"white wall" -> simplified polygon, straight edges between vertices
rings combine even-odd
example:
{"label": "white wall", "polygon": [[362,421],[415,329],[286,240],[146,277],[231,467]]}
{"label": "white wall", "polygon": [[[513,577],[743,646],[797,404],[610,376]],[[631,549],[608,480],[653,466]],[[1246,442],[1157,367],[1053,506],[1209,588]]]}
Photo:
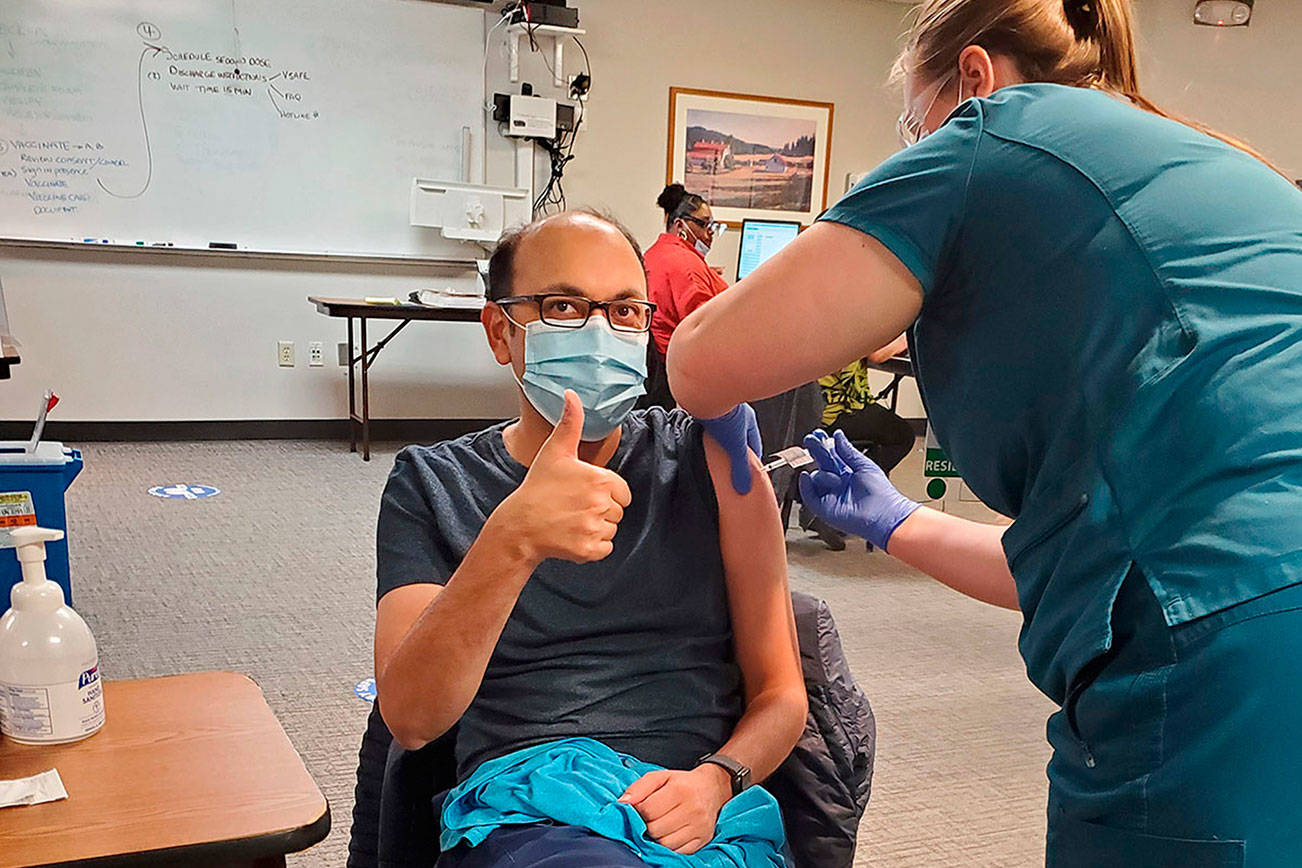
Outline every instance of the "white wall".
{"label": "white wall", "polygon": [[[1,248],[0,269],[13,328],[24,345],[23,362],[0,388],[0,419],[30,419],[43,388],[51,385],[65,398],[55,418],[70,420],[340,418],[347,407],[341,367],[307,368],[307,341],[322,340],[330,363],[344,324],[315,314],[305,296],[405,296],[411,289],[450,283],[450,278],[407,266],[306,265],[245,261],[234,267],[214,258],[182,260],[149,253],[39,252]],[[870,167],[893,151],[897,98],[882,86],[903,26],[904,7],[872,0],[753,0],[706,4],[695,0],[579,0],[595,77],[588,119],[566,182],[570,203],[603,206],[625,220],[645,243],[660,229],[654,200],[664,182],[668,88],[673,85],[831,101],[836,105],[828,197],[841,193],[846,173]],[[1283,165],[1302,176],[1302,123],[1297,116],[1299,79],[1292,39],[1302,30],[1302,2],[1259,0],[1252,28],[1222,32],[1192,25],[1189,0],[1138,0],[1145,72],[1153,97],[1178,110],[1249,139]],[[414,323],[385,351],[373,373],[374,417],[489,417],[509,414],[514,406],[511,382],[488,357],[477,326]],[[489,183],[509,183],[514,173],[510,147],[492,134],[487,162]],[[275,342],[292,338],[298,345],[299,366],[284,370],[275,365]],[[737,240],[735,233],[723,239],[709,259],[732,274]],[[524,58],[524,78],[542,86],[549,78],[537,55]],[[495,90],[504,88],[500,50],[494,49],[489,72]],[[911,388],[900,406],[904,415],[921,415]],[[566,69],[580,69],[579,53],[569,49]]]}
{"label": "white wall", "polygon": [[[43,387],[53,387],[63,399],[55,418],[63,420],[197,420],[339,418],[347,412],[346,369],[336,366],[335,344],[345,339],[344,321],[318,315],[306,296],[405,296],[411,290],[449,282],[408,266],[360,267],[237,260],[167,258],[161,254],[66,251],[53,254],[7,248],[0,252],[0,266],[11,325],[22,344],[22,360],[8,383],[0,383],[0,411],[6,419],[32,418]],[[470,324],[414,323],[381,355],[372,389],[372,417],[492,417],[509,413],[514,405],[495,366],[482,356],[482,332]],[[298,362],[295,368],[277,367],[275,345],[281,339],[295,340]],[[327,367],[307,367],[308,341],[325,342]],[[371,324],[371,342],[384,335],[382,322]]]}
{"label": "white wall", "polygon": [[[750,0],[744,3],[702,4],[693,0],[661,0],[653,4],[638,4],[636,25],[627,22],[631,4],[625,0],[585,0],[582,21],[593,35],[589,39],[595,78],[584,158],[575,162],[568,187],[576,198],[618,213],[644,242],[651,242],[663,228],[663,213],[653,204],[665,182],[669,87],[675,86],[831,102],[835,105],[828,190],[829,204],[844,191],[846,173],[868,169],[896,149],[897,101],[884,85],[904,23],[906,7],[867,0]],[[735,230],[725,237],[708,259],[734,278],[738,238]]]}
{"label": "white wall", "polygon": [[[52,254],[26,249],[0,248],[0,268],[11,326],[22,345],[22,361],[9,382],[0,382],[0,410],[8,420],[33,418],[43,389],[52,386],[62,399],[55,420],[201,420],[339,418],[347,413],[346,369],[336,365],[336,344],[346,339],[344,321],[318,315],[306,296],[405,296],[414,289],[456,281],[404,265],[358,266],[94,251],[63,251]],[[482,332],[476,324],[413,323],[381,354],[372,391],[372,417],[496,417],[510,412],[515,405],[496,365],[484,357]],[[277,367],[276,340],[295,340],[298,365],[293,368]],[[326,367],[308,367],[308,341],[324,342]],[[371,343],[381,338],[393,324],[371,323]]]}
{"label": "white wall", "polygon": [[1246,140],[1295,178],[1302,178],[1302,78],[1297,51],[1302,29],[1302,3],[1297,0],[1257,0],[1250,27],[1216,28],[1193,25],[1191,0],[1136,0],[1140,41],[1140,84],[1159,105]]}
{"label": "white wall", "polygon": [[[589,0],[581,5],[594,69],[590,125],[582,155],[566,178],[571,200],[601,207],[621,217],[646,245],[663,229],[663,213],[653,204],[665,183],[669,87],[675,86],[834,102],[828,205],[844,192],[847,173],[869,169],[896,149],[897,98],[884,84],[904,29],[905,6],[868,0],[757,0],[709,5],[693,0],[667,0],[637,5],[637,23],[627,21],[631,4],[625,0]],[[734,280],[740,234],[733,229],[716,244],[707,261],[722,268],[729,281]],[[912,418],[924,415],[911,379],[902,388],[901,413]]]}

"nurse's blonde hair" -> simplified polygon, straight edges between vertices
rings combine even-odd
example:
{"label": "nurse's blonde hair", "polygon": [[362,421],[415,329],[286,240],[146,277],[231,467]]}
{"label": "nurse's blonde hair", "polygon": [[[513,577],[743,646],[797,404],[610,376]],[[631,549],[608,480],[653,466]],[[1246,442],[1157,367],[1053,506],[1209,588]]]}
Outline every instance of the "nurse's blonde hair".
{"label": "nurse's blonde hair", "polygon": [[926,82],[940,81],[955,71],[962,49],[974,44],[1011,59],[1025,80],[1099,89],[1112,93],[1149,112],[1184,123],[1244,151],[1284,174],[1247,143],[1161,109],[1141,93],[1138,80],[1131,0],[924,0],[918,7],[905,49],[895,63],[894,78],[907,74]]}

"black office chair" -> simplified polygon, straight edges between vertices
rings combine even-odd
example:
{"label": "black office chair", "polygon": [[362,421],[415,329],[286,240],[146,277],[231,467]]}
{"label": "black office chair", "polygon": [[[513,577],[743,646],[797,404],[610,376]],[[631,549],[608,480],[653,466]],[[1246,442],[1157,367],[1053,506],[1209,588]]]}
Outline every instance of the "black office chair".
{"label": "black office chair", "polygon": [[[772,397],[753,403],[765,458],[791,446],[801,445],[805,436],[819,426],[824,404],[821,388],[815,383],[809,383]],[[793,506],[798,500],[798,472],[788,467],[780,467],[769,475],[778,499],[784,528],[788,526]]]}
{"label": "black office chair", "polygon": [[645,382],[645,394],[640,397],[635,405],[636,409],[647,409],[651,407],[661,407],[668,410],[676,408],[676,403],[669,389],[664,355],[660,353],[654,339],[648,339],[647,360],[648,375]]}
{"label": "black office chair", "polygon": [[[851,675],[830,610],[824,602],[805,593],[791,594],[803,671],[810,704],[805,730],[791,755],[764,784],[778,801],[797,868],[849,868],[853,863],[858,826],[871,794],[876,735],[875,719],[868,700]],[[375,703],[359,751],[347,868],[431,868],[439,854],[439,821],[432,807],[433,796],[455,785],[455,728],[419,751],[406,751],[395,743]]]}
{"label": "black office chair", "polygon": [[910,423],[879,402],[865,406],[860,410],[850,412],[837,419],[832,428],[842,430],[853,445],[869,456],[888,476],[916,445],[916,435]]}

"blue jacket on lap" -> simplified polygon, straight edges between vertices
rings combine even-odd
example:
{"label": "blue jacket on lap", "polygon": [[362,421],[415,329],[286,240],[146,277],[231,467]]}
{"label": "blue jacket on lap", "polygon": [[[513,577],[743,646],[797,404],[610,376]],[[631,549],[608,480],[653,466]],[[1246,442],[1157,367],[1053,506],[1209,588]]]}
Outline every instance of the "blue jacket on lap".
{"label": "blue jacket on lap", "polygon": [[441,845],[445,852],[464,841],[474,847],[503,825],[556,822],[580,827],[629,846],[647,865],[664,867],[699,866],[706,868],[783,868],[786,864],[781,854],[786,839],[776,799],[761,787],[752,787],[727,802],[719,813],[714,840],[689,857],[661,846],[648,836],[645,823],[634,807],[617,801],[627,788],[642,776],[662,768],[615,751],[589,738],[571,738],[520,750],[482,763],[473,774],[449,793],[443,803]]}

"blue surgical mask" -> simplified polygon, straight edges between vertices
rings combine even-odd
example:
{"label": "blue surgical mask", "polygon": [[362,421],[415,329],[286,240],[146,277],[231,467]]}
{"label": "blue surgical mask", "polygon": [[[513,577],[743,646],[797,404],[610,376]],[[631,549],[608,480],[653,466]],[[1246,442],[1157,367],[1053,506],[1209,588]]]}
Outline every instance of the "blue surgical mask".
{"label": "blue surgical mask", "polygon": [[598,312],[579,329],[548,325],[538,320],[525,325],[525,361],[523,378],[516,378],[530,404],[553,426],[558,422],[564,409],[564,393],[567,388],[576,392],[584,408],[584,423],[581,438],[585,441],[601,440],[618,428],[645,390],[648,333],[617,333]]}
{"label": "blue surgical mask", "polygon": [[725,233],[727,228],[726,224],[713,223],[714,231],[712,242],[708,243],[692,234],[690,236],[696,250],[702,258],[707,257],[712,247]]}

